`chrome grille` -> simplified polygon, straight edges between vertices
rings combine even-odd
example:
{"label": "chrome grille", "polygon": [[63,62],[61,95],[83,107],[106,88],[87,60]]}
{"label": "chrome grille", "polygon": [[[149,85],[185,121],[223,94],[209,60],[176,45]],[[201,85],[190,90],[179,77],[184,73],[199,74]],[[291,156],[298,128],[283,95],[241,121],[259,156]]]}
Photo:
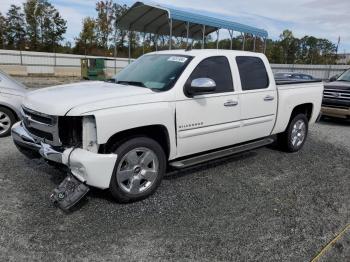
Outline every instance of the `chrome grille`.
{"label": "chrome grille", "polygon": [[24,108],[23,109],[24,115],[25,115],[32,118],[31,119],[39,122],[44,124],[53,125],[53,118],[46,115],[37,113],[31,110]]}
{"label": "chrome grille", "polygon": [[343,90],[329,89],[325,89],[324,92],[324,98],[333,99],[341,100],[346,101],[350,101],[350,90]]}
{"label": "chrome grille", "polygon": [[53,146],[62,146],[58,134],[58,117],[45,114],[37,112],[27,108],[23,107],[22,109],[23,121],[24,126],[37,142],[44,142],[49,144]]}

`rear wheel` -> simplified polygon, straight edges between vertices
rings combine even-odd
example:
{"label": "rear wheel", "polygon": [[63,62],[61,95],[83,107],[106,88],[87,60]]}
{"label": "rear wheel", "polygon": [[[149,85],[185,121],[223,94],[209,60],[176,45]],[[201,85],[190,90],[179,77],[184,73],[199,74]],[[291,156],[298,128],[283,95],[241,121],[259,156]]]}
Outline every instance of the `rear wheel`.
{"label": "rear wheel", "polygon": [[155,140],[145,137],[136,137],[118,146],[116,145],[113,151],[118,157],[110,185],[110,190],[114,198],[121,203],[126,203],[138,201],[146,198],[153,194],[160,184],[166,169],[166,157],[163,149]]}
{"label": "rear wheel", "polygon": [[14,114],[10,110],[6,108],[0,107],[0,137],[5,137],[11,134],[11,128],[16,121],[16,118]]}
{"label": "rear wheel", "polygon": [[282,148],[284,150],[288,152],[297,152],[302,149],[305,143],[308,133],[308,121],[307,117],[303,114],[298,114],[291,120],[285,132],[279,135],[278,140],[279,144]]}

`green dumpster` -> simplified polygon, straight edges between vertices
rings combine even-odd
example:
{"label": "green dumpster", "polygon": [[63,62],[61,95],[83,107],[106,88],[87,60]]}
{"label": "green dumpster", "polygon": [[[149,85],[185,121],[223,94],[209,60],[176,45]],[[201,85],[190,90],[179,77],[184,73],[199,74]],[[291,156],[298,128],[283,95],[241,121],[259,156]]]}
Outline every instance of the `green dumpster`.
{"label": "green dumpster", "polygon": [[101,58],[83,58],[85,59],[81,59],[81,74],[83,79],[88,80],[102,80],[102,81],[106,79],[106,72],[105,59]]}

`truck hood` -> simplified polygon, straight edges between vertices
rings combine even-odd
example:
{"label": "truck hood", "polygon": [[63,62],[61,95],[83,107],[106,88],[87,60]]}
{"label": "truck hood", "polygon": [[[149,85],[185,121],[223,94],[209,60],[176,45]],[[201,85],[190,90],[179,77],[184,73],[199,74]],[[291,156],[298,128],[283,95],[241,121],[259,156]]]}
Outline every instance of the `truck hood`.
{"label": "truck hood", "polygon": [[122,85],[112,83],[93,81],[95,82],[82,82],[73,84],[57,86],[38,90],[28,93],[25,98],[23,104],[26,107],[35,111],[51,115],[62,116],[67,114],[71,109],[79,107],[86,107],[87,105],[110,100],[117,101],[124,101],[123,105],[127,105],[127,104],[131,97],[133,101],[138,100],[136,97],[142,97],[154,94],[154,92],[146,88]]}
{"label": "truck hood", "polygon": [[350,91],[350,82],[340,81],[336,81],[334,82],[333,82],[325,84],[325,89],[333,89],[341,91],[344,90],[346,91]]}

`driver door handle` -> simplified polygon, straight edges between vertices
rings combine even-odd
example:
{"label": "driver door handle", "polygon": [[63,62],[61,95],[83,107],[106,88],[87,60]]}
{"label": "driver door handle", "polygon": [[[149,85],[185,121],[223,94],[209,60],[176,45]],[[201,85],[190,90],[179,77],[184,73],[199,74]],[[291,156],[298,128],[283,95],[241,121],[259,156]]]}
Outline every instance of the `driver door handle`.
{"label": "driver door handle", "polygon": [[265,97],[264,100],[265,101],[273,101],[275,99],[274,96],[271,96],[269,95]]}
{"label": "driver door handle", "polygon": [[223,105],[226,107],[233,107],[238,105],[238,101],[228,100],[230,101],[228,101]]}

